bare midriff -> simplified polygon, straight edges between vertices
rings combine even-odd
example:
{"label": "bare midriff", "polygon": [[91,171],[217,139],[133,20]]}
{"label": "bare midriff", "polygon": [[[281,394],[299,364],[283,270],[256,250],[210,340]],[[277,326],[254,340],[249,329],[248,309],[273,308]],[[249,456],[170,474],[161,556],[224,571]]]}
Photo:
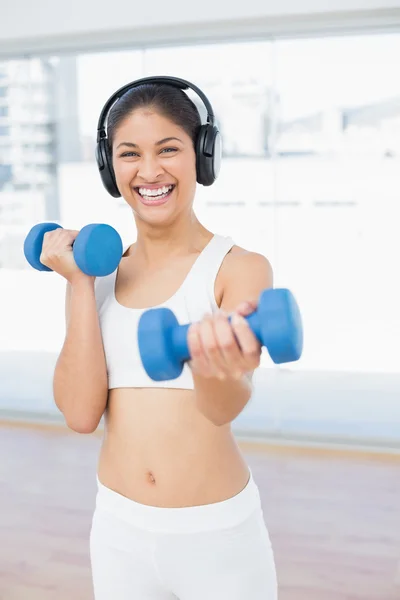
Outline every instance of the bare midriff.
{"label": "bare midriff", "polygon": [[193,390],[149,388],[119,388],[110,390],[105,419],[105,427],[98,467],[98,477],[102,484],[122,495],[139,503],[160,507],[178,507],[204,505],[225,500],[237,494],[245,487],[249,477],[249,470],[231,430],[231,425],[216,426],[202,415],[195,404]]}

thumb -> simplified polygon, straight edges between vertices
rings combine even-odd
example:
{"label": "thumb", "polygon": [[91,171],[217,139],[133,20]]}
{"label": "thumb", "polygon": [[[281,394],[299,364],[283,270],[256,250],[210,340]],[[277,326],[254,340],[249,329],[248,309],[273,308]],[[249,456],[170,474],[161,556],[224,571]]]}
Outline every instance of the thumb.
{"label": "thumb", "polygon": [[239,304],[236,309],[235,312],[240,315],[243,316],[247,316],[253,313],[257,308],[257,302],[251,300],[249,301],[245,301]]}

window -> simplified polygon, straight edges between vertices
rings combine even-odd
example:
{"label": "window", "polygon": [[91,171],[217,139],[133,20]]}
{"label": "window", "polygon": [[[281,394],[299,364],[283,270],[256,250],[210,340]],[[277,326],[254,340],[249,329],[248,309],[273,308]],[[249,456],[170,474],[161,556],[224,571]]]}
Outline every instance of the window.
{"label": "window", "polygon": [[[267,255],[274,268],[276,286],[286,286],[294,291],[302,310],[305,332],[305,347],[302,362],[290,366],[290,370],[400,372],[398,356],[400,285],[397,274],[400,243],[398,232],[398,199],[400,195],[400,83],[395,62],[400,54],[400,34],[216,44],[54,57],[51,61],[34,60],[34,68],[13,63],[8,75],[27,106],[30,89],[47,98],[40,122],[23,121],[0,127],[0,139],[6,135],[13,159],[1,172],[1,223],[6,225],[8,243],[0,245],[1,264],[20,272],[21,285],[26,277],[45,286],[47,294],[62,294],[63,283],[57,276],[33,273],[21,256],[22,239],[33,222],[59,219],[65,227],[81,228],[84,224],[103,220],[117,227],[125,242],[134,238],[134,223],[129,209],[123,199],[112,199],[103,189],[94,159],[97,122],[102,105],[115,90],[135,78],[157,74],[175,75],[193,81],[209,96],[223,135],[224,159],[219,179],[210,189],[199,186],[196,206],[198,215],[208,228],[233,237],[238,244]],[[41,330],[46,348],[59,348],[64,324],[49,320],[48,331]],[[32,317],[26,327],[26,345],[34,339],[31,328],[36,326]],[[11,200],[24,209],[14,213]],[[14,340],[15,327],[10,329],[10,340]],[[68,81],[68,95],[62,88]]]}

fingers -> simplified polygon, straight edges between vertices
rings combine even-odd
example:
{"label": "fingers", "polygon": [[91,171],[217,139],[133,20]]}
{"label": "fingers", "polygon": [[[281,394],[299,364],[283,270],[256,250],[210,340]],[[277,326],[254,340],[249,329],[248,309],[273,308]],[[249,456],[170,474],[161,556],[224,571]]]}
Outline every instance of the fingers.
{"label": "fingers", "polygon": [[[216,377],[221,380],[229,378],[239,379],[246,373],[257,367],[260,361],[261,348],[259,343],[244,318],[240,315],[234,315],[230,323],[226,314],[222,310],[213,315],[207,315],[198,323],[191,325],[188,332],[188,344],[191,357],[190,365],[193,370],[205,377]],[[253,312],[254,308],[247,308],[242,310]]]}
{"label": "fingers", "polygon": [[235,313],[232,318],[232,328],[240,345],[243,364],[244,364],[244,372],[252,371],[259,366],[261,354],[261,345],[245,319],[242,315]]}
{"label": "fingers", "polygon": [[66,245],[71,245],[74,241],[79,233],[79,231],[75,230],[69,230],[61,228],[59,228],[49,231],[44,234],[42,248],[46,250],[52,248],[63,247],[64,249]]}
{"label": "fingers", "polygon": [[72,230],[67,230],[62,228],[58,228],[44,234],[41,252],[39,259],[41,263],[62,276],[72,283],[72,279],[81,278],[83,274],[78,267],[75,261],[73,252],[72,245],[80,231]]}
{"label": "fingers", "polygon": [[71,248],[74,241],[79,233],[79,231],[73,230],[68,230],[61,228],[57,228],[44,234],[40,259],[43,264],[55,257],[58,257],[66,251],[69,247]]}
{"label": "fingers", "polygon": [[221,369],[225,376],[230,376],[238,380],[242,375],[245,367],[240,346],[240,344],[236,338],[233,328],[226,315],[221,311],[215,315],[214,322],[214,332],[218,350],[219,351],[218,362]]}
{"label": "fingers", "polygon": [[203,346],[201,331],[201,323],[193,323],[189,328],[187,336],[187,340],[191,359],[189,364],[193,371],[207,378],[213,377],[215,372],[208,360],[207,355]]}
{"label": "fingers", "polygon": [[226,378],[226,365],[221,350],[220,343],[216,335],[212,315],[206,315],[200,323],[193,324],[189,329],[188,336],[188,340],[191,357],[192,357],[191,366],[193,370],[205,377],[216,377],[221,380]]}

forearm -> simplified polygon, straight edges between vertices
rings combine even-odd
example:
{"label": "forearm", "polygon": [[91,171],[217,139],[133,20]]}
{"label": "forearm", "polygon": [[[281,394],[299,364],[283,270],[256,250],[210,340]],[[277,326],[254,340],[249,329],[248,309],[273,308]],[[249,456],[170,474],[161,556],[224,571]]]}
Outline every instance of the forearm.
{"label": "forearm", "polygon": [[241,377],[238,381],[230,378],[222,381],[216,378],[205,378],[193,373],[193,377],[195,389],[195,400],[198,410],[209,420],[215,425],[220,426],[231,422],[240,414],[247,404],[252,394],[252,387],[251,380],[246,376]]}
{"label": "forearm", "polygon": [[81,280],[70,287],[69,307],[70,307],[65,340],[55,368],[53,383],[54,396],[56,404],[63,414],[67,423],[72,429],[84,433],[88,433],[96,429],[106,406],[108,389],[107,380],[107,371],[95,299],[94,284],[93,280]]}

